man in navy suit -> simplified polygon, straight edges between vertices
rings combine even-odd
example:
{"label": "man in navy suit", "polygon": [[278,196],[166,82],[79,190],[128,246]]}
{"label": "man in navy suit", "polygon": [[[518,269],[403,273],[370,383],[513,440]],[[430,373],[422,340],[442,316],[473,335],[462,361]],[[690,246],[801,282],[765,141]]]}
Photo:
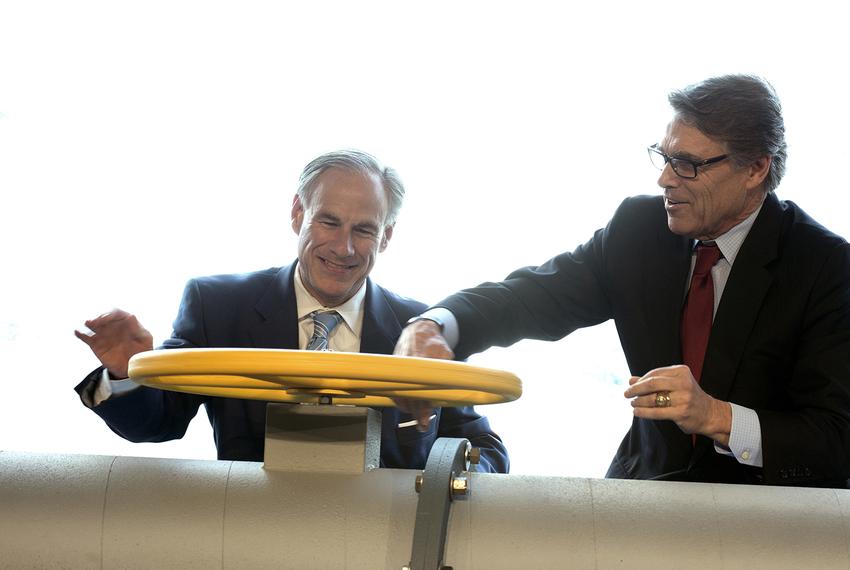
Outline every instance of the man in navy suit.
{"label": "man in navy suit", "polygon": [[[297,261],[289,266],[240,275],[224,275],[192,279],[186,286],[171,337],[163,343],[163,348],[225,347],[304,349],[313,332],[312,312],[333,308],[341,318],[328,337],[331,350],[390,354],[405,323],[424,309],[426,305],[397,295],[373,283],[368,277],[378,254],[387,248],[404,195],[404,187],[394,170],[380,166],[373,156],[357,151],[340,151],[320,156],[305,167],[291,209],[291,226],[299,237]],[[192,395],[140,386],[127,379],[128,360],[135,354],[152,348],[152,338],[132,314],[116,310],[86,322],[87,330],[75,332],[103,363],[75,388],[84,404],[100,416],[115,433],[131,441],[162,441],[181,438],[202,403],[213,427],[219,459],[261,461],[263,454],[266,402]],[[411,414],[387,407],[382,413],[381,466],[422,469],[436,437],[464,437],[481,450],[480,471],[507,472],[509,464],[506,449],[487,421],[471,407],[436,409],[429,423],[418,426]]]}
{"label": "man in navy suit", "polygon": [[494,345],[507,346],[523,338],[557,340],[579,328],[614,319],[632,376],[625,394],[634,408],[634,420],[610,466],[608,477],[736,483],[846,487],[850,473],[850,244],[824,228],[793,203],[780,201],[774,193],[785,171],[786,147],[780,102],[771,86],[758,77],[735,75],[709,79],[670,94],[673,117],[659,143],[649,148],[650,158],[661,171],[662,196],[638,196],[624,201],[608,224],[584,244],[537,267],[520,268],[500,283],[486,283],[448,297],[404,330],[396,353],[418,356],[464,357]]}

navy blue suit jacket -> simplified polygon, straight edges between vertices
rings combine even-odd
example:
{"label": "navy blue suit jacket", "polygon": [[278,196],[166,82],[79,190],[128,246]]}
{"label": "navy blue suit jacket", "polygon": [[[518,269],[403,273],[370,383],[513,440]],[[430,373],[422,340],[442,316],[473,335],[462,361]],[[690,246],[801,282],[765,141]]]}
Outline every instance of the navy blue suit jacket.
{"label": "navy blue suit jacket", "polygon": [[[283,268],[273,268],[248,274],[205,277],[190,280],[185,289],[171,338],[165,341],[163,348],[227,347],[297,349],[299,345],[296,302],[293,285],[293,264]],[[266,402],[202,396],[141,387],[128,394],[112,398],[91,409],[118,435],[133,442],[157,442],[181,438],[202,403],[212,425],[219,459],[261,461],[263,457]],[[473,407],[437,409],[428,431],[423,433],[412,427],[397,427],[413,417],[394,408],[382,408],[381,467],[423,469],[431,446],[438,437],[466,438],[482,451],[479,472],[507,472],[509,467],[507,451],[486,418],[476,413]],[[391,354],[406,320],[424,310],[424,304],[397,295],[367,280],[364,318],[361,336],[361,353]],[[92,389],[103,370],[99,367],[75,388],[79,394]]]}

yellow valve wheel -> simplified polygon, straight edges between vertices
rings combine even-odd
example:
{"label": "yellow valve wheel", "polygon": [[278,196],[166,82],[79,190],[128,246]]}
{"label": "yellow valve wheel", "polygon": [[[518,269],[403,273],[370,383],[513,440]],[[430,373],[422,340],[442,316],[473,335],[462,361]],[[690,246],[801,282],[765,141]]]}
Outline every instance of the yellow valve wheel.
{"label": "yellow valve wheel", "polygon": [[428,399],[438,406],[456,406],[501,403],[518,399],[522,392],[521,380],[511,373],[455,361],[359,353],[273,349],[235,349],[201,348],[147,351],[136,355],[129,362],[129,377],[137,383],[157,388],[211,396],[299,403],[336,403],[360,406],[394,406],[393,398]]}

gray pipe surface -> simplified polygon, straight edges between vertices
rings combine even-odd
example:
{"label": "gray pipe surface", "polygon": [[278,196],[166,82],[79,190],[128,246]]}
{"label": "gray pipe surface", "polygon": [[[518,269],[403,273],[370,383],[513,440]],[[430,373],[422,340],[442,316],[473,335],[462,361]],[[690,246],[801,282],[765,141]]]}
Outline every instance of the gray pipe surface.
{"label": "gray pipe surface", "polygon": [[[377,469],[360,475],[289,473],[264,470],[260,463],[0,452],[0,568],[298,568],[401,569],[409,560],[417,502],[414,483],[418,470]],[[516,568],[850,568],[850,490],[836,490],[484,474],[471,474],[471,496],[453,503],[444,562],[456,570]]]}

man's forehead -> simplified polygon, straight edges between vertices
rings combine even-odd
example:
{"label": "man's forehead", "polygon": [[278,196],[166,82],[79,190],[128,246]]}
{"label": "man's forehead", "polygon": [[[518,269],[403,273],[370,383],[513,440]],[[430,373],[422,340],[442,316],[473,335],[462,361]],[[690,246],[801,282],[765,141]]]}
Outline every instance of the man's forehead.
{"label": "man's forehead", "polygon": [[356,218],[365,222],[375,219],[380,219],[385,213],[385,208],[382,208],[380,202],[374,201],[365,202],[349,196],[336,196],[325,199],[316,200],[311,204],[309,208],[314,216],[323,216],[332,217],[340,220]]}
{"label": "man's forehead", "polygon": [[314,194],[307,208],[311,217],[327,218],[342,222],[352,223],[356,225],[379,225],[386,215],[387,204],[381,193],[374,193],[358,189],[343,188],[327,189],[319,187]]}
{"label": "man's forehead", "polygon": [[710,154],[721,154],[725,152],[725,144],[706,135],[697,128],[678,118],[674,118],[667,126],[666,131],[659,144],[660,148],[666,153],[670,155],[701,157]]}
{"label": "man's forehead", "polygon": [[332,167],[320,174],[315,181],[312,193],[318,200],[319,196],[322,200],[376,199],[381,202],[386,200],[386,195],[380,178],[374,174],[336,167]]}

